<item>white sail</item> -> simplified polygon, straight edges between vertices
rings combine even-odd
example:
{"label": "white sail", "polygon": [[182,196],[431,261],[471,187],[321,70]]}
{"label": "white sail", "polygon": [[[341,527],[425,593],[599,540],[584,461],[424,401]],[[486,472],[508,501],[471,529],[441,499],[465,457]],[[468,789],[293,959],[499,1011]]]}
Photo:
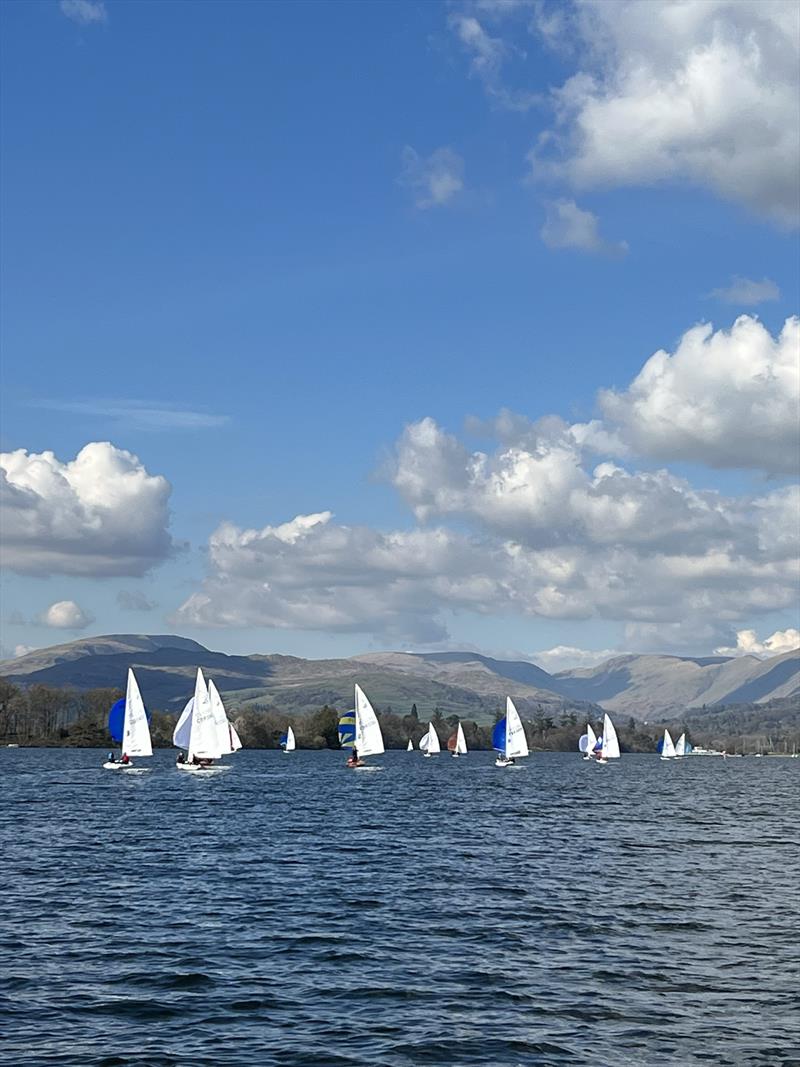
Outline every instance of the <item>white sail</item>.
{"label": "white sail", "polygon": [[292,727],[288,725],[286,736],[285,751],[290,752],[295,751],[296,747],[296,738]]}
{"label": "white sail", "polygon": [[191,718],[191,729],[188,754],[190,762],[195,756],[202,759],[218,759],[223,754],[220,750],[216,723],[208,690],[201,670],[198,667]]}
{"label": "white sail", "polygon": [[407,751],[413,751],[414,745],[413,747],[413,742],[410,738],[407,745]]}
{"label": "white sail", "polygon": [[591,725],[587,723],[586,733],[580,738],[578,748],[582,753],[590,755],[593,751],[597,741],[596,735]]}
{"label": "white sail", "polygon": [[433,725],[430,721],[428,724],[428,730],[419,743],[420,750],[429,754],[436,754],[440,753],[441,749],[439,738]]}
{"label": "white sail", "polygon": [[668,730],[665,728],[662,746],[661,756],[666,759],[675,757],[676,753],[674,744],[671,736]]}
{"label": "white sail", "polygon": [[465,755],[468,751],[462,725],[459,721],[457,732],[456,742],[454,752],[459,755]]}
{"label": "white sail", "polygon": [[215,725],[220,755],[226,755],[233,752],[229,723],[222,699],[212,679],[208,681],[208,692],[212,714]]}
{"label": "white sail", "polygon": [[523,725],[517,710],[510,697],[507,698],[506,713],[505,757],[511,759],[530,755]]}
{"label": "white sail", "polygon": [[675,744],[675,757],[683,757],[686,753],[686,736],[683,732]]}
{"label": "white sail", "polygon": [[188,751],[190,746],[192,713],[194,705],[194,696],[186,704],[176,724],[173,734],[173,744],[178,748]]}
{"label": "white sail", "polygon": [[239,751],[242,747],[242,743],[236,730],[232,722],[228,722],[231,748],[233,752]]}
{"label": "white sail", "polygon": [[375,712],[365,694],[358,684],[355,684],[355,734],[354,745],[357,750],[359,757],[382,754],[385,750],[381,730]]}
{"label": "white sail", "polygon": [[614,759],[620,757],[620,751],[619,744],[615,728],[612,721],[606,713],[604,719],[601,755],[602,759]]}
{"label": "white sail", "polygon": [[122,754],[130,756],[152,756],[151,740],[145,707],[133,671],[129,667],[127,681],[122,741]]}

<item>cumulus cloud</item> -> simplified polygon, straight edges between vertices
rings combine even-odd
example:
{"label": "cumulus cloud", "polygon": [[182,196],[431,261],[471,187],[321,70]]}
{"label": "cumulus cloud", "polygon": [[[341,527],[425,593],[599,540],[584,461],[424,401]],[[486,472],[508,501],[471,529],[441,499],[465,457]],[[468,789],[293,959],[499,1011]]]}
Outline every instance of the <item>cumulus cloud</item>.
{"label": "cumulus cloud", "polygon": [[69,600],[52,603],[41,615],[40,622],[44,625],[52,628],[78,630],[84,629],[94,621],[93,617],[85,612],[75,601]]}
{"label": "cumulus cloud", "polygon": [[721,468],[757,468],[772,473],[797,472],[800,442],[800,319],[790,317],[775,339],[757,319],[745,315],[738,318],[731,329],[715,331],[710,324],[699,325],[685,332],[673,354],[662,350],[653,354],[626,391],[602,390],[598,399],[604,416],[636,453],[664,460],[687,460]]}
{"label": "cumulus cloud", "polygon": [[60,0],[60,10],[69,19],[81,25],[89,25],[107,22],[107,14],[103,0]]}
{"label": "cumulus cloud", "polygon": [[598,650],[588,650],[570,646],[559,645],[549,649],[532,653],[529,658],[537,665],[552,674],[561,671],[574,668],[588,668],[593,667],[621,653],[613,649]]}
{"label": "cumulus cloud", "polygon": [[[548,44],[577,44],[580,68],[553,94],[557,123],[542,135],[530,156],[533,174],[567,179],[577,188],[650,184],[666,180],[688,180],[788,226],[797,225],[800,215],[797,173],[800,154],[800,84],[798,56],[797,8],[793,0],[685,0],[681,4],[670,0],[584,0],[552,18],[552,8],[536,5],[533,19]],[[501,38],[494,43],[493,56],[504,43]]]}
{"label": "cumulus cloud", "polygon": [[599,220],[592,212],[581,209],[572,199],[560,199],[546,203],[546,219],[539,233],[543,241],[551,249],[560,249],[571,248],[587,252],[599,253],[615,257],[624,256],[629,249],[626,241],[613,242],[608,241],[601,237],[599,230]]}
{"label": "cumulus cloud", "polygon": [[0,455],[0,499],[4,518],[2,546],[2,566],[21,573],[40,575],[54,573],[102,577],[117,575],[140,576],[170,555],[174,546],[168,532],[170,484],[163,476],[149,474],[137,457],[104,441],[87,444],[72,461],[62,462],[52,452],[30,453],[22,449]]}
{"label": "cumulus cloud", "polygon": [[125,611],[146,612],[152,611],[158,606],[156,602],[151,600],[141,592],[135,591],[120,590],[116,596],[116,601],[119,607]]}
{"label": "cumulus cloud", "polygon": [[402,171],[399,183],[413,191],[416,207],[422,210],[443,206],[450,202],[464,188],[464,160],[450,147],[437,148],[429,157],[421,157],[411,146],[405,146],[402,155]]}
{"label": "cumulus cloud", "polygon": [[800,630],[793,628],[789,628],[783,631],[776,631],[770,636],[761,641],[758,637],[756,631],[749,629],[741,630],[736,633],[736,647],[722,647],[715,649],[716,654],[735,657],[748,655],[760,658],[767,658],[785,653],[800,648]]}
{"label": "cumulus cloud", "polygon": [[708,295],[725,303],[749,307],[780,299],[780,290],[776,283],[770,279],[765,277],[760,281],[753,280],[738,275],[733,277],[728,287],[717,288]]}

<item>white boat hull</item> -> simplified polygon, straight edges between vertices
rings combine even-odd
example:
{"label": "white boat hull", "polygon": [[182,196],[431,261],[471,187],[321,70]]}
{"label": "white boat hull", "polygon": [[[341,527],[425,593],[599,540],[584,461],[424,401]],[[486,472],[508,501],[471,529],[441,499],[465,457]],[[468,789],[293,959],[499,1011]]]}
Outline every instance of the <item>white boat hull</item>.
{"label": "white boat hull", "polygon": [[495,762],[495,766],[501,768],[507,767],[515,765],[513,760],[502,757],[498,757]]}
{"label": "white boat hull", "polygon": [[116,770],[127,770],[134,769],[134,765],[131,761],[125,764],[117,761],[107,761],[102,765],[103,769]]}
{"label": "white boat hull", "polygon": [[176,768],[187,773],[207,775],[210,773],[215,773],[228,770],[230,766],[221,764],[205,765],[201,765],[185,763],[177,763]]}

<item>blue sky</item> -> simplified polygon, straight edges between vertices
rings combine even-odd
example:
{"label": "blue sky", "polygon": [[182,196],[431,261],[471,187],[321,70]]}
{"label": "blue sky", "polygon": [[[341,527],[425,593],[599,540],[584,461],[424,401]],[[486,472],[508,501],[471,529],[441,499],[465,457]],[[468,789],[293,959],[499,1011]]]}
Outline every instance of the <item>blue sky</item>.
{"label": "blue sky", "polygon": [[[26,452],[13,463],[2,615],[4,652],[94,633],[179,631],[223,650],[338,656],[374,647],[470,647],[527,655],[568,646],[576,663],[615,650],[783,649],[783,639],[762,649],[735,634],[753,629],[758,642],[798,625],[793,564],[796,504],[787,494],[796,477],[794,337],[780,332],[798,309],[796,174],[796,8],[790,4],[724,4],[679,26],[667,4],[156,3],[12,2],[3,5],[3,453]],[[694,395],[690,344],[674,377],[637,407],[630,389],[645,364],[661,348],[677,360],[683,336],[699,323],[714,323],[715,369],[699,379],[706,410],[657,435],[652,414]],[[595,427],[589,449],[547,426],[505,432],[492,421],[503,411]],[[778,508],[787,532],[778,551],[764,546],[755,518]],[[91,454],[77,482],[66,466],[91,442],[107,442],[137,459]],[[58,467],[45,486],[31,457],[48,451]],[[597,393],[606,388],[624,397],[612,418]],[[664,592],[679,571],[692,604]],[[285,528],[296,516],[329,513],[321,523]],[[750,359],[761,388],[748,386],[740,361]],[[431,442],[405,428],[436,424]],[[655,527],[673,532],[668,546],[652,540]],[[538,660],[555,668],[569,661],[565,653]],[[661,577],[642,593],[643,574]]]}

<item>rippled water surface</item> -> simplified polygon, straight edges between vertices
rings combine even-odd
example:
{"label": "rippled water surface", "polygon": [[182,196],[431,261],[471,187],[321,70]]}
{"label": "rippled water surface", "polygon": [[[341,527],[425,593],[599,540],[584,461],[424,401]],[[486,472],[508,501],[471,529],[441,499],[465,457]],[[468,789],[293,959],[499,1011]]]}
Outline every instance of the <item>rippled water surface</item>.
{"label": "rippled water surface", "polygon": [[3,891],[0,895],[3,1063],[24,1065],[369,1065],[655,1065],[800,1063],[797,827],[800,760],[692,758],[674,764],[636,755],[602,768],[565,754],[537,754],[517,769],[497,771],[488,752],[459,760],[389,752],[372,772],[346,771],[341,753],[241,752],[227,772],[205,778],[176,772],[171,752],[158,752],[142,773],[103,772],[96,750],[0,751]]}

